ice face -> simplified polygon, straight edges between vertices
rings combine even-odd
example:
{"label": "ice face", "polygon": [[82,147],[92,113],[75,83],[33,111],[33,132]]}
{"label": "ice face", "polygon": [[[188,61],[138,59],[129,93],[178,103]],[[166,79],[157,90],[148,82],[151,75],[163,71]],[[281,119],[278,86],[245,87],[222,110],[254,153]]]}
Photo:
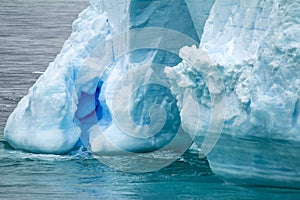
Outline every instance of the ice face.
{"label": "ice face", "polygon": [[[227,107],[228,111],[226,117],[228,124],[228,131],[226,125],[224,131],[233,136],[240,135],[256,136],[264,138],[283,139],[299,141],[299,121],[298,117],[299,103],[299,88],[298,84],[300,75],[299,60],[299,40],[298,35],[299,31],[298,18],[295,14],[298,10],[298,2],[283,3],[282,1],[271,2],[252,1],[247,3],[238,1],[234,2],[228,1],[216,1],[212,9],[209,17],[205,25],[200,46],[218,65],[219,70],[222,75],[227,92]],[[195,83],[195,74],[198,69],[194,70],[184,62],[168,71],[170,78],[174,77],[171,73],[177,74],[176,80],[180,80],[183,76],[190,77],[191,82],[190,87],[196,87],[192,84],[196,84],[199,88],[198,91],[203,93],[197,101],[201,104],[207,106],[209,101],[207,99],[208,95],[205,87]],[[179,86],[178,82],[174,81],[172,85],[176,91],[181,91],[185,88]],[[245,131],[240,132],[232,131],[233,129],[238,127]],[[280,115],[281,120],[277,120]],[[224,13],[223,17],[220,13]],[[189,75],[190,72],[193,76]]]}
{"label": "ice face", "polygon": [[[248,4],[237,3],[230,6],[221,3],[217,1],[211,14],[210,18],[207,22],[202,39],[201,45],[211,56],[214,60],[223,66],[225,83],[228,89],[232,91],[227,101],[230,110],[226,120],[232,122],[235,128],[243,127],[243,135],[249,135],[263,138],[267,138],[299,141],[299,121],[298,117],[299,103],[299,90],[297,84],[300,76],[299,59],[299,36],[300,30],[298,18],[300,17],[295,14],[299,11],[299,1],[287,2],[280,1],[270,2],[252,1]],[[218,21],[221,21],[213,14],[219,9],[233,14],[229,15],[226,24],[222,18],[223,23],[221,27]],[[228,130],[227,132],[234,136],[242,134]],[[238,107],[230,104],[237,101],[241,105]],[[221,59],[219,56],[219,52],[226,52]],[[244,8],[236,12],[234,12],[237,7]],[[242,23],[236,20],[242,18]]]}
{"label": "ice face", "polygon": [[[223,130],[220,140],[208,157],[212,170],[216,173],[229,179],[245,184],[255,184],[299,187],[300,162],[297,153],[300,149],[299,142],[300,121],[299,116],[299,79],[300,75],[299,58],[300,37],[299,14],[299,1],[226,1],[217,0],[214,5],[206,22],[201,39],[200,47],[208,53],[211,59],[218,63],[219,70],[223,77],[226,94],[226,112]],[[202,94],[198,100],[201,106],[202,113],[209,113],[206,89],[204,85],[194,80],[203,78],[188,64],[184,62],[167,71],[168,77],[172,80],[173,94],[192,88],[195,93]],[[207,125],[199,126],[199,137],[195,142],[202,143],[202,136],[206,133]],[[191,83],[187,86],[180,86],[177,81],[183,77],[189,77]],[[196,128],[192,123],[184,123],[187,118],[183,118],[183,123],[187,125],[186,129],[191,130]],[[177,99],[181,102],[182,97]],[[197,3],[191,6],[196,7]]]}
{"label": "ice face", "polygon": [[[300,32],[299,19],[299,1],[288,2],[280,1],[258,2],[254,8],[248,8],[248,12],[250,16],[246,18],[253,22],[249,25],[251,28],[248,32],[245,26],[242,30],[247,36],[244,42],[238,42],[233,47],[244,50],[245,54],[237,58],[237,54],[233,48],[232,56],[235,64],[228,68],[230,72],[241,73],[233,88],[234,92],[228,98],[229,109],[227,119],[234,127],[229,130],[229,124],[225,127],[224,132],[234,137],[247,138],[254,137],[253,142],[247,142],[243,140],[239,143],[250,150],[245,152],[244,148],[237,148],[233,151],[228,149],[227,151],[221,148],[215,149],[215,153],[211,155],[211,165],[215,172],[227,177],[238,178],[242,181],[249,176],[249,167],[253,169],[250,174],[252,175],[255,184],[259,184],[299,187],[299,181],[300,165],[297,153],[299,150],[299,134],[300,130],[299,109],[299,99],[300,95],[297,83],[300,77],[299,56],[299,49],[300,45],[299,36]],[[217,155],[220,151],[228,153],[224,160],[231,160],[229,166],[227,161],[221,162]],[[232,176],[230,170],[235,168],[236,176]],[[238,101],[239,108],[230,103]],[[228,73],[225,79],[230,80],[231,75]],[[220,148],[224,143],[225,139],[220,142]],[[236,147],[239,140],[233,142]],[[244,162],[237,161],[243,157]],[[240,61],[245,62],[239,65]],[[237,155],[233,159],[232,155]]]}

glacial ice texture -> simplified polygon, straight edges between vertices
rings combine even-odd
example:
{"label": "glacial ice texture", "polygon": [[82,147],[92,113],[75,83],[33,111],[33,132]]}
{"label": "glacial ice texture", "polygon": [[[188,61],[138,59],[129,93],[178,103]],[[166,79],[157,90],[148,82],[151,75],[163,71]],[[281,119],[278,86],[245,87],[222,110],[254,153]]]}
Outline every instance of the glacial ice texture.
{"label": "glacial ice texture", "polygon": [[[184,0],[178,1],[140,1],[120,0],[112,1],[92,0],[89,7],[80,14],[78,18],[73,24],[73,31],[70,37],[55,60],[29,91],[28,95],[24,97],[9,118],[5,130],[4,138],[15,148],[38,153],[67,153],[76,145],[83,144],[95,153],[111,153],[123,150],[131,152],[147,152],[157,150],[169,143],[180,129],[180,113],[177,107],[177,101],[170,91],[168,84],[162,83],[168,81],[162,69],[166,65],[177,65],[181,60],[176,54],[183,45],[199,44],[199,39],[187,6]],[[174,43],[168,51],[157,50],[163,47],[168,34],[154,35],[151,31],[137,42],[136,35],[130,34],[128,30],[147,27],[159,27],[175,31],[187,37],[192,42],[177,41],[173,38]],[[131,71],[136,72],[134,79],[130,78],[126,82],[135,82],[140,88],[134,85],[126,86],[120,89],[124,75],[129,76]],[[139,44],[147,39],[151,41],[150,47],[154,50],[136,48]],[[135,138],[135,133],[142,133],[149,138]],[[120,122],[115,121],[115,112],[119,116]],[[124,56],[119,51],[123,49],[128,50]],[[188,134],[185,140],[192,142]],[[117,93],[112,91],[125,91],[125,93]],[[151,131],[157,133],[152,138]],[[102,134],[98,135],[100,127]]]}
{"label": "glacial ice texture", "polygon": [[[300,123],[299,113],[300,107],[300,49],[300,1],[270,0],[263,1],[221,0],[212,1],[194,0],[141,1],[119,0],[111,1],[91,0],[90,6],[80,14],[78,19],[73,23],[73,32],[57,57],[22,100],[9,118],[5,130],[5,138],[14,148],[40,153],[65,153],[71,150],[79,140],[96,153],[119,153],[117,146],[130,152],[145,152],[157,150],[171,141],[177,132],[180,122],[184,133],[197,132],[196,143],[201,145],[209,127],[212,114],[211,110],[214,108],[212,94],[218,99],[224,92],[226,96],[226,113],[221,137],[213,150],[208,157],[213,172],[233,181],[239,180],[242,184],[256,184],[300,187],[300,165],[299,161]],[[135,39],[130,36],[120,43],[106,43],[120,33],[133,29],[146,27],[158,27],[170,29],[180,32],[195,41],[209,56],[210,61],[206,62],[205,57],[197,57],[200,50],[195,47],[176,48],[180,57],[158,50],[142,50],[134,51],[122,57],[116,57],[118,50],[124,46],[133,47]],[[152,125],[154,129],[161,129],[165,137],[135,140],[121,132],[133,127],[128,123],[121,123],[126,126],[120,130],[118,124],[113,119],[112,110],[123,115],[124,122],[131,117],[137,127],[133,133],[138,133],[141,124]],[[123,112],[123,104],[129,104],[119,97],[117,106],[111,99],[116,95],[109,92],[118,89],[121,80],[132,70],[139,74],[137,82],[141,85],[149,82],[153,83],[134,90],[131,85],[131,102],[128,107],[129,111]],[[210,88],[206,81],[211,80],[197,66],[203,66],[205,62],[210,68],[217,68],[223,80],[223,87]],[[194,107],[190,104],[185,103],[187,93],[197,101],[201,116],[194,112]],[[163,34],[151,43],[160,47],[169,36]],[[98,65],[87,65],[86,59],[95,57],[102,55],[100,60],[94,59]],[[102,136],[97,135],[97,128],[101,127],[110,142],[105,141]],[[142,72],[136,67],[137,63],[144,66],[152,66]],[[102,66],[100,61],[111,62],[110,66]],[[105,44],[104,49],[94,52],[101,44]],[[189,62],[188,58],[194,58],[194,66]],[[128,95],[120,89],[118,95]],[[159,94],[159,98],[154,98],[153,93]],[[167,126],[154,126],[161,123]],[[190,138],[184,137],[187,144]],[[149,101],[144,101],[145,97],[149,97]]]}
{"label": "glacial ice texture", "polygon": [[[224,125],[221,137],[214,149],[208,156],[211,168],[215,173],[234,181],[238,180],[243,184],[252,184],[300,187],[300,164],[299,160],[300,140],[299,98],[300,62],[300,15],[300,1],[225,1],[217,0],[214,5],[206,22],[201,39],[200,47],[208,53],[211,59],[218,63],[218,67],[223,77],[226,94],[226,113]],[[178,78],[190,76],[193,84],[197,71],[189,69],[192,68],[184,62],[169,70],[169,78],[176,77]],[[199,93],[206,94],[205,88],[198,84],[197,88],[190,84]],[[184,91],[187,87],[181,87],[177,84],[173,84],[173,91]],[[195,140],[201,143],[205,130],[205,126],[199,132],[199,137]],[[201,105],[207,105],[203,94],[198,101]],[[201,112],[208,112],[207,108],[203,106]]]}

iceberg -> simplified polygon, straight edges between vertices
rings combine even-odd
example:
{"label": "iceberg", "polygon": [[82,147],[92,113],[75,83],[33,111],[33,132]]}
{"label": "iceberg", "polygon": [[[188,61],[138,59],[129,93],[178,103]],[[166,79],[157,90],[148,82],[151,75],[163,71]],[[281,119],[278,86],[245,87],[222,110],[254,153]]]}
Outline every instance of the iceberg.
{"label": "iceberg", "polygon": [[[226,112],[222,134],[218,142],[208,157],[212,171],[229,181],[238,182],[242,184],[269,185],[300,188],[300,166],[298,153],[300,149],[299,88],[300,68],[299,64],[300,46],[300,26],[299,5],[300,1],[258,1],[216,1],[205,24],[201,40],[200,46],[217,64],[222,75],[226,94]],[[175,82],[182,77],[190,77],[191,84],[199,93],[205,94],[205,88],[198,84],[196,88],[194,78],[198,74],[184,61],[177,66],[169,69],[168,73],[175,91],[184,91],[187,87],[181,87]],[[198,130],[199,134],[195,139],[196,143],[202,142],[206,127],[202,126]],[[207,105],[204,97],[209,95],[202,95],[198,102],[202,105]],[[188,57],[198,56],[191,49]],[[208,108],[203,106],[201,112],[208,112]],[[190,6],[196,9],[197,3]]]}
{"label": "iceberg", "polygon": [[[29,91],[28,95],[23,98],[10,116],[6,125],[4,136],[11,146],[15,148],[37,153],[47,153],[62,154],[68,152],[78,145],[84,145],[96,153],[119,153],[123,151],[136,153],[141,152],[152,152],[170,143],[174,138],[177,132],[181,132],[180,125],[180,117],[176,98],[171,94],[166,76],[163,71],[165,65],[171,66],[178,64],[181,60],[177,55],[180,48],[186,45],[199,44],[199,39],[185,1],[128,1],[120,0],[112,1],[92,0],[89,7],[80,14],[78,18],[73,24],[73,31],[70,37],[65,43],[60,53]],[[192,143],[192,139],[186,134],[188,146]],[[170,45],[166,44],[166,38],[173,41]],[[121,82],[127,78],[125,85]],[[129,86],[127,82],[135,82]],[[140,30],[145,32],[132,31],[131,30]],[[180,36],[182,40],[176,41]],[[135,134],[141,134],[138,138]]]}
{"label": "iceberg", "polygon": [[[217,1],[207,22],[202,39],[201,45],[211,56],[217,62],[225,67],[223,76],[228,89],[232,91],[228,93],[226,122],[223,131],[230,138],[224,137],[217,149],[209,156],[210,164],[214,172],[228,178],[232,178],[242,183],[246,181],[251,184],[270,185],[299,188],[300,178],[299,180],[300,168],[299,157],[297,153],[300,149],[300,137],[299,102],[300,96],[299,89],[300,67],[299,63],[300,47],[300,27],[299,22],[300,1],[253,1],[246,3],[242,1],[232,5]],[[220,9],[231,14],[221,20],[214,14]],[[224,54],[221,58],[219,53]],[[221,151],[224,157],[220,156]],[[218,30],[223,29],[222,33]]]}
{"label": "iceberg", "polygon": [[15,148],[37,153],[65,154],[78,146],[83,145],[98,155],[107,155],[134,154],[155,152],[161,149],[177,151],[175,159],[194,142],[201,148],[201,156],[207,156],[212,171],[230,181],[246,184],[300,187],[300,163],[299,159],[300,141],[300,60],[300,1],[268,0],[264,1],[220,0],[174,0],[154,1],[120,0],[109,1],[101,0],[91,0],[89,7],[82,12],[73,24],[73,31],[70,37],[65,43],[60,53],[20,102],[9,118],[5,127],[4,136],[8,143]]}

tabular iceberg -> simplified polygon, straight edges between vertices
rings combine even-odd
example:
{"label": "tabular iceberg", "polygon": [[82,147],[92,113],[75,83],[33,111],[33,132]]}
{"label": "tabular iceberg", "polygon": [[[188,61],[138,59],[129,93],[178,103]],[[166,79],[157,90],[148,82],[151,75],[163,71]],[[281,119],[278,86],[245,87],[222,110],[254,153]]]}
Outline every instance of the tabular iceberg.
{"label": "tabular iceberg", "polygon": [[[202,147],[214,172],[228,179],[248,184],[261,184],[300,187],[300,164],[298,153],[300,149],[300,120],[299,116],[300,104],[300,24],[300,1],[264,1],[218,0],[214,1],[194,0],[140,1],[130,0],[117,0],[113,1],[91,0],[90,6],[80,14],[78,19],[74,22],[72,34],[55,60],[20,102],[9,118],[5,130],[4,137],[15,148],[38,153],[53,153],[60,154],[68,152],[81,142],[95,153],[119,153],[123,150],[134,153],[155,151],[175,141],[171,148],[189,147],[193,140]],[[209,153],[218,138],[219,134],[209,137],[210,131],[219,132],[223,134],[213,150]],[[210,127],[212,123],[222,123],[222,127],[218,126]]]}

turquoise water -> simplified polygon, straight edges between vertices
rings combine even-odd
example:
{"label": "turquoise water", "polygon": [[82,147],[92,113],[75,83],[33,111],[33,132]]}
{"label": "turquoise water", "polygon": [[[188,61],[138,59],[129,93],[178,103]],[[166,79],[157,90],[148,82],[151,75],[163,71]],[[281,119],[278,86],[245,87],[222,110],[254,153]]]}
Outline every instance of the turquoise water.
{"label": "turquoise water", "polygon": [[119,172],[104,165],[87,152],[83,150],[74,151],[67,155],[39,155],[13,150],[2,138],[3,131],[7,118],[15,107],[20,98],[26,94],[29,88],[39,76],[38,71],[43,71],[59,52],[64,42],[70,34],[72,21],[76,19],[78,13],[88,5],[88,1],[78,0],[55,0],[51,1],[41,0],[30,0],[26,1],[20,0],[0,0],[0,7],[0,133],[0,199],[300,199],[300,190],[281,188],[272,188],[253,186],[241,186],[228,183],[212,173],[206,159],[199,159],[196,151],[188,151],[174,163],[168,167],[152,173],[134,174]]}
{"label": "turquoise water", "polygon": [[1,171],[0,194],[0,198],[9,199],[298,199],[300,191],[294,190],[275,188],[241,187],[224,182],[219,178],[211,173],[208,163],[204,160],[198,159],[197,154],[188,151],[182,158],[168,167],[157,172],[141,174],[134,174],[119,172],[109,168],[99,162],[86,152],[77,152],[72,155],[57,156],[53,155],[35,155],[10,149],[3,141],[1,144],[0,157],[1,161],[0,166]]}

